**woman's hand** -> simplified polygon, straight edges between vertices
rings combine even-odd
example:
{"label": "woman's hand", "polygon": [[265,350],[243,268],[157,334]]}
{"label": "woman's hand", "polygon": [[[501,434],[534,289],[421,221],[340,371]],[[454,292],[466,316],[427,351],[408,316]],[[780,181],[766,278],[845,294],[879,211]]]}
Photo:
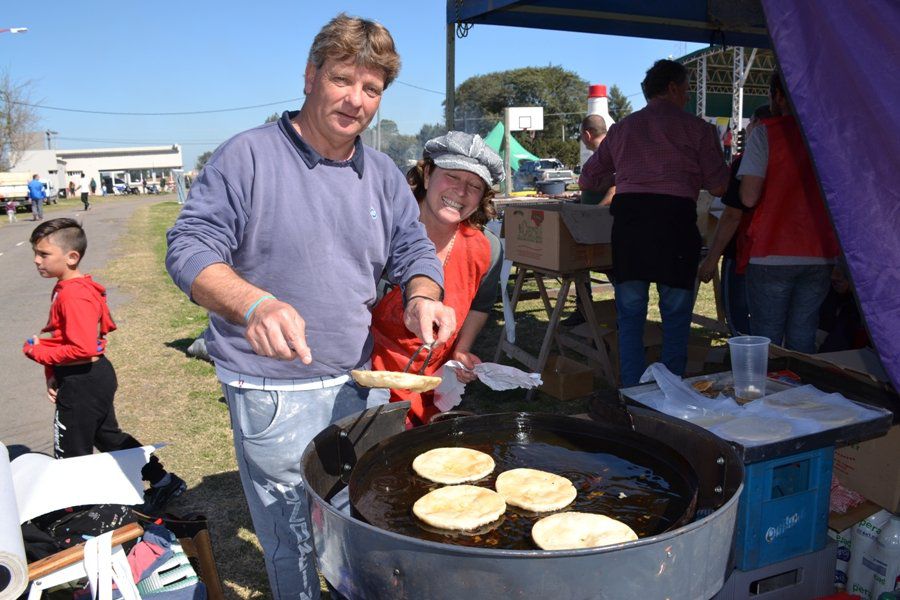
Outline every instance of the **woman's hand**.
{"label": "woman's hand", "polygon": [[466,370],[456,369],[456,375],[458,380],[463,383],[469,383],[478,378],[473,371],[475,365],[482,363],[481,359],[473,353],[467,351],[457,350],[453,354],[452,359],[460,362],[465,366]]}

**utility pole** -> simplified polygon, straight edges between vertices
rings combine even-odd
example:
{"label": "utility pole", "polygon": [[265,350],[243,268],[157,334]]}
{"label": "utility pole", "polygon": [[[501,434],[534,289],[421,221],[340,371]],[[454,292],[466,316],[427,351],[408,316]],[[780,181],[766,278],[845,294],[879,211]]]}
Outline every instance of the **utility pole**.
{"label": "utility pole", "polygon": [[382,144],[381,137],[381,128],[380,109],[380,105],[377,111],[376,122],[376,150],[381,151]]}
{"label": "utility pole", "polygon": [[45,132],[47,144],[47,148],[48,150],[52,150],[52,136],[54,135],[58,135],[59,132],[47,129]]}

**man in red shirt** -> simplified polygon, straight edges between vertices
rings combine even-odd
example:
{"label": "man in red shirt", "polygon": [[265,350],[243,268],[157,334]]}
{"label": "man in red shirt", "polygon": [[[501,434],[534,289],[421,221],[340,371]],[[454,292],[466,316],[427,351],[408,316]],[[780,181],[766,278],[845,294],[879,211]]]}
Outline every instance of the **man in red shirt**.
{"label": "man in red shirt", "polygon": [[603,177],[615,172],[616,194],[610,207],[613,216],[612,243],[618,330],[621,382],[624,387],[636,384],[645,368],[643,338],[651,281],[657,285],[663,332],[662,362],[675,374],[682,375],[685,369],[696,278],[702,240],[696,225],[696,200],[702,188],[719,197],[726,191],[729,176],[715,127],[685,112],[689,85],[687,69],[675,61],[659,60],[649,69],[642,84],[647,106],[613,125],[595,154],[585,163],[579,182],[581,188],[594,188]]}

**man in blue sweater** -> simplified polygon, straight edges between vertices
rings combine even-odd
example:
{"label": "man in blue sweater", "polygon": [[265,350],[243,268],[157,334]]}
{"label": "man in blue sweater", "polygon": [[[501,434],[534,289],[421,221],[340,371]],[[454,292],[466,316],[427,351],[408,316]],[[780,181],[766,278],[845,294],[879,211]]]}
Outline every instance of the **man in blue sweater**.
{"label": "man in blue sweater", "polygon": [[372,349],[371,312],[382,273],[405,289],[404,323],[425,342],[445,342],[456,328],[455,312],[442,304],[443,269],[418,217],[418,207],[402,174],[386,155],[363,146],[359,137],[377,111],[382,93],[399,72],[399,59],[389,32],[381,24],[341,14],[328,23],[314,39],[304,76],[305,102],[298,112],[285,112],[280,120],[234,136],[216,151],[191,188],[190,195],[168,238],[167,268],[175,283],[197,303],[211,311],[206,343],[228,401],[240,474],[257,535],[263,547],[273,598],[319,598],[319,588],[300,466],[301,453],[312,438],[332,422],[367,407],[368,392],[349,379],[347,371],[367,365]]}

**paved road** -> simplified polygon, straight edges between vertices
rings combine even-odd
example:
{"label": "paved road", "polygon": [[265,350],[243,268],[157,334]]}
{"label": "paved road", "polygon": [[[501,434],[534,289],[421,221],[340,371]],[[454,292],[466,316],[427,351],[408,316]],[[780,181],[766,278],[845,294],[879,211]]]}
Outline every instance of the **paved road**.
{"label": "paved road", "polygon": [[[52,404],[47,400],[42,367],[24,357],[20,349],[24,340],[40,330],[46,322],[51,291],[56,281],[40,278],[32,262],[33,256],[28,238],[35,225],[27,214],[20,213],[18,222],[0,227],[0,345],[0,439],[9,449],[13,457],[27,450],[52,453]],[[141,197],[95,204],[89,212],[69,210],[45,213],[45,218],[72,217],[81,221],[88,236],[88,249],[82,264],[83,270],[90,273],[103,268],[109,260],[119,238],[126,230],[129,218],[136,207],[161,201],[158,197]],[[128,300],[111,288],[108,298],[112,309]]]}

